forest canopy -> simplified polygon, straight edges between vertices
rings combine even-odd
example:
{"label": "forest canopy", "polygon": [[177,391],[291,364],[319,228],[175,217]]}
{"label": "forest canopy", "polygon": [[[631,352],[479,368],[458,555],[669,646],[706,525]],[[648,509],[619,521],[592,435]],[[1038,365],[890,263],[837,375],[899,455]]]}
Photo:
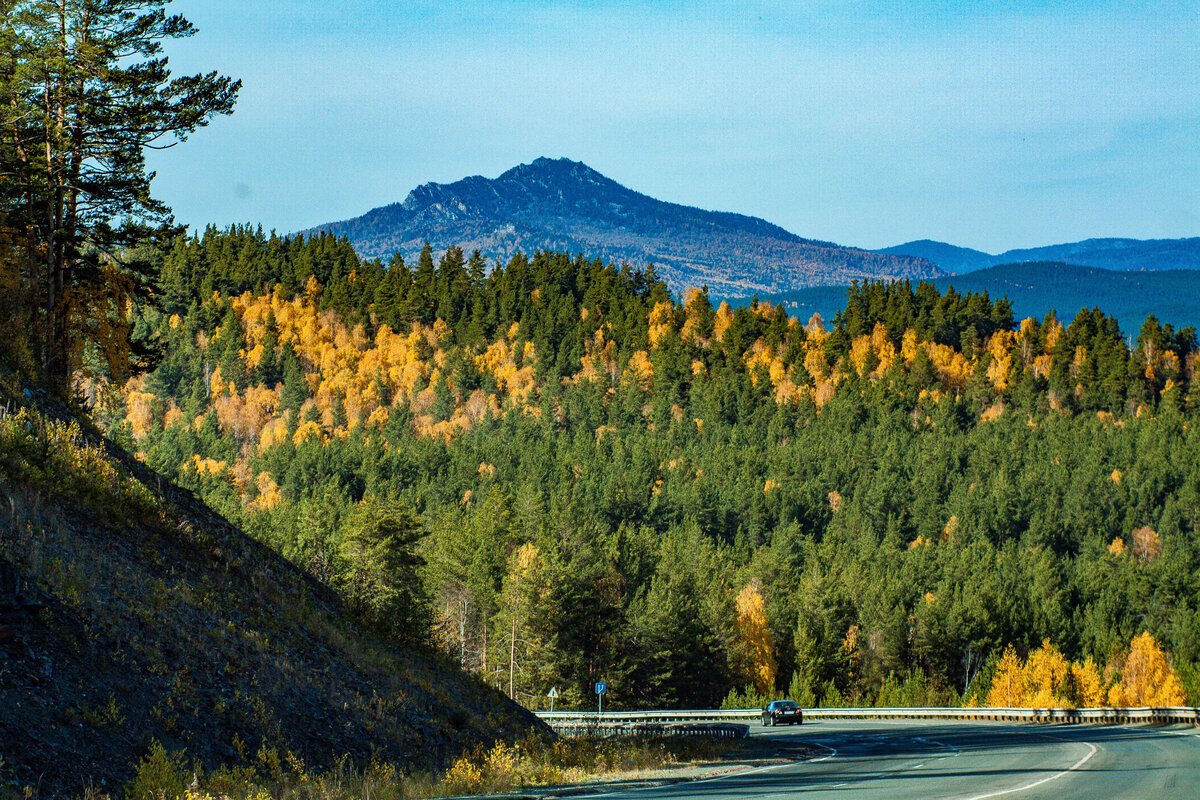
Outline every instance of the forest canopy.
{"label": "forest canopy", "polygon": [[108,429],[149,465],[201,494],[215,508],[337,589],[383,632],[443,650],[529,706],[537,706],[550,686],[569,687],[562,702],[583,704],[594,680],[607,679],[614,707],[711,705],[786,693],[815,702],[987,702],[995,674],[1011,675],[1048,647],[1116,699],[1136,636],[1149,634],[1195,703],[1200,640],[1198,521],[1200,516],[1195,333],[1149,320],[1130,338],[1102,310],[1016,321],[1006,301],[902,282],[855,285],[833,321],[791,319],[779,306],[714,307],[703,289],[674,298],[654,271],[544,251],[489,265],[478,253],[423,251],[414,264],[361,260],[345,240],[330,236],[285,237],[239,226],[176,239],[160,252],[163,313],[150,314],[134,335],[164,340],[166,355],[156,370],[121,384],[92,386]]}

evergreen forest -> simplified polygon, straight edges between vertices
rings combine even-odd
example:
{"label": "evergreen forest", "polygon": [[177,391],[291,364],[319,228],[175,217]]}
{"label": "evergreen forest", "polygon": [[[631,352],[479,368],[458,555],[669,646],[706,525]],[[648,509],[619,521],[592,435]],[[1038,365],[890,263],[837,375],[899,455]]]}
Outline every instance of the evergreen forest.
{"label": "evergreen forest", "polygon": [[327,235],[286,237],[235,227],[175,238],[148,255],[159,278],[157,307],[135,320],[134,341],[159,357],[155,369],[125,380],[106,380],[99,369],[78,385],[111,435],[145,462],[332,587],[381,635],[440,650],[529,707],[545,707],[552,686],[562,693],[557,707],[591,707],[593,681],[608,681],[607,708],[712,707],[790,695],[805,705],[1022,702],[1022,694],[1084,705],[1146,700],[1122,676],[1137,659],[1156,659],[1175,682],[1157,701],[1200,703],[1200,389],[1196,333],[1147,319],[1138,331],[1125,331],[1099,308],[1067,318],[1015,319],[1008,301],[906,282],[854,284],[833,320],[789,318],[782,307],[758,302],[734,310],[697,289],[674,297],[655,271],[546,251],[491,264],[454,246],[436,255],[428,246],[413,263],[359,259],[346,240]]}

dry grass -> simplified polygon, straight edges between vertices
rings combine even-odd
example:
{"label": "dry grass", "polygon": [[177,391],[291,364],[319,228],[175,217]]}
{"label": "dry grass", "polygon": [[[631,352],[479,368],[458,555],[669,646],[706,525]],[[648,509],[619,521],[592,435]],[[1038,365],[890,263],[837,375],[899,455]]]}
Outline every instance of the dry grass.
{"label": "dry grass", "polygon": [[312,772],[296,757],[263,747],[250,766],[218,770],[206,776],[181,753],[170,753],[156,744],[138,766],[137,775],[125,794],[131,800],[260,800],[335,800],[429,798],[511,791],[523,787],[579,783],[608,776],[653,770],[676,764],[710,760],[736,746],[730,742],[685,737],[651,738],[582,738],[553,740],[532,736],[512,746],[499,741],[489,749],[480,749],[456,761],[444,775],[402,773],[392,764],[374,763],[355,768],[344,760],[331,770]]}

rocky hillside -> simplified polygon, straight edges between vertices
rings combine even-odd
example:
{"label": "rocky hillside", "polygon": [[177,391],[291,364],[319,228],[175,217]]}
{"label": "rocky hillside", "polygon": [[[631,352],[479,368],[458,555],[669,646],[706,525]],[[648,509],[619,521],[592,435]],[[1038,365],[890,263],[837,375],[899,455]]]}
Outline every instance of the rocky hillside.
{"label": "rocky hillside", "polygon": [[764,220],[732,213],[713,212],[661,201],[628,189],[578,161],[540,158],[509,170],[493,180],[474,175],[451,184],[428,183],[413,190],[403,202],[375,209],[360,217],[315,228],[348,237],[362,256],[387,258],[398,253],[411,260],[428,240],[437,251],[457,243],[468,253],[477,248],[487,257],[506,261],[516,250],[531,253],[541,249],[583,253],[616,263],[627,262],[638,267],[653,262],[674,291],[705,285],[722,294],[784,291],[801,287],[841,283],[863,278],[927,278],[944,274],[923,258],[878,254],[802,238]]}
{"label": "rocky hillside", "polygon": [[389,648],[348,620],[334,595],[282,558],[236,529],[185,490],[172,485],[98,436],[66,410],[0,376],[0,770],[0,796],[18,796],[29,786],[41,797],[119,794],[154,743],[209,768],[295,756],[314,769],[381,759],[408,769],[434,770],[475,745],[521,736],[541,724],[499,693],[432,655]]}

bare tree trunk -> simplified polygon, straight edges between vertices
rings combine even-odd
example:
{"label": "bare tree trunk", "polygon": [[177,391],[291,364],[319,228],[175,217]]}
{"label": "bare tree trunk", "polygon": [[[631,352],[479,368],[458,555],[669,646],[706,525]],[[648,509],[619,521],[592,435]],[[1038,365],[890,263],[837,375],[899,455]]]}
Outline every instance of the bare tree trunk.
{"label": "bare tree trunk", "polygon": [[468,599],[464,588],[462,599],[462,609],[459,628],[460,638],[460,667],[466,671],[466,642],[465,637],[467,612],[468,608]]}
{"label": "bare tree trunk", "polygon": [[515,654],[515,646],[517,630],[517,618],[515,612],[512,621],[512,630],[510,644],[509,686],[509,693],[510,699],[515,699],[514,690]]}

